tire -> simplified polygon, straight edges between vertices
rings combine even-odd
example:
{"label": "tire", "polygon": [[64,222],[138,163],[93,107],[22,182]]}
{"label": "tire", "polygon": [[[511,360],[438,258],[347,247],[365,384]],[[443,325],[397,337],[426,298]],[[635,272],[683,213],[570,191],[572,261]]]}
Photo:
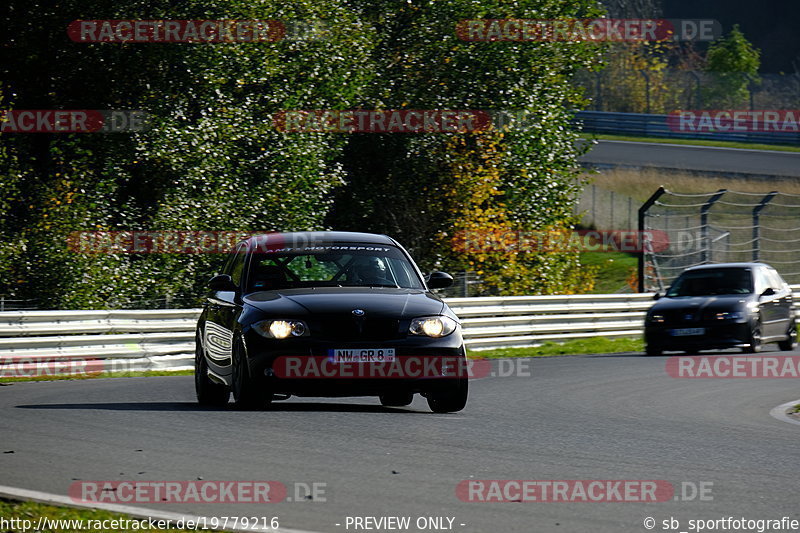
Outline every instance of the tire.
{"label": "tire", "polygon": [[427,394],[427,402],[430,409],[435,413],[450,413],[460,411],[465,407],[468,396],[468,378],[460,378],[455,385],[449,390],[441,392],[432,392]]}
{"label": "tire", "polygon": [[272,395],[267,388],[265,383],[261,380],[255,379],[250,373],[249,365],[247,363],[243,345],[241,344],[241,340],[237,340],[234,344],[232,355],[232,385],[231,389],[235,405],[238,409],[247,410],[262,409],[272,402]]}
{"label": "tire", "polygon": [[649,356],[659,356],[663,353],[661,348],[651,345],[647,345],[645,351],[646,355]]}
{"label": "tire", "polygon": [[752,354],[760,352],[762,347],[761,336],[761,330],[760,323],[752,328],[749,337],[748,341],[748,345],[742,348],[742,352]]}
{"label": "tire", "polygon": [[225,385],[212,381],[208,376],[208,366],[199,336],[196,339],[196,344],[194,369],[195,385],[197,401],[200,405],[212,407],[222,407],[228,404],[230,393],[230,389]]}
{"label": "tire", "polygon": [[407,406],[413,402],[413,393],[406,393],[402,392],[400,393],[392,393],[379,396],[381,404],[386,407],[402,407]]}
{"label": "tire", "polygon": [[796,324],[793,322],[789,327],[787,333],[787,339],[783,341],[779,341],[778,346],[781,351],[791,351],[797,347],[797,331]]}

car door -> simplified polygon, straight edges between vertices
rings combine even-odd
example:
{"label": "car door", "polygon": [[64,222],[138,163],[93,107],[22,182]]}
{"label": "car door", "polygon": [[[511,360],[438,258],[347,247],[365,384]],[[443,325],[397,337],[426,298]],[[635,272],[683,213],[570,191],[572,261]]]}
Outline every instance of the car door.
{"label": "car door", "polygon": [[245,271],[246,261],[248,256],[246,243],[241,243],[232,254],[222,273],[230,275],[237,290],[232,291],[211,291],[206,300],[207,316],[204,332],[204,344],[209,360],[209,369],[216,374],[226,377],[230,375],[230,371],[233,337],[236,322],[241,311],[241,294]]}
{"label": "car door", "polygon": [[788,331],[790,323],[794,318],[793,307],[793,297],[791,289],[788,285],[781,277],[775,269],[769,268],[765,268],[765,272],[770,285],[776,293],[773,300],[773,306],[776,335],[784,335]]}
{"label": "car door", "polygon": [[774,295],[765,294],[765,291],[770,288],[766,274],[763,267],[760,266],[752,269],[754,293],[757,299],[759,314],[761,318],[761,339],[775,335],[775,312],[773,306],[773,299]]}

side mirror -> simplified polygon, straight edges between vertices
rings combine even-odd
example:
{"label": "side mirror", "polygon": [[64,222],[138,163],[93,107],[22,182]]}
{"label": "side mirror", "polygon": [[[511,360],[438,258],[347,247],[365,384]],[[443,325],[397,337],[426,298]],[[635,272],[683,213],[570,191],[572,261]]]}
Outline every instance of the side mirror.
{"label": "side mirror", "polygon": [[452,286],[454,281],[452,276],[444,272],[437,271],[433,272],[427,277],[426,282],[429,289],[433,289],[444,288]]}
{"label": "side mirror", "polygon": [[655,292],[652,298],[654,300],[659,300],[662,296],[663,295],[659,292]]}
{"label": "side mirror", "polygon": [[761,294],[761,296],[771,296],[776,294],[775,290],[773,288],[769,287],[768,286]]}
{"label": "side mirror", "polygon": [[219,274],[211,278],[208,283],[209,288],[214,291],[236,291],[237,289],[236,285],[234,284],[230,275],[224,274]]}

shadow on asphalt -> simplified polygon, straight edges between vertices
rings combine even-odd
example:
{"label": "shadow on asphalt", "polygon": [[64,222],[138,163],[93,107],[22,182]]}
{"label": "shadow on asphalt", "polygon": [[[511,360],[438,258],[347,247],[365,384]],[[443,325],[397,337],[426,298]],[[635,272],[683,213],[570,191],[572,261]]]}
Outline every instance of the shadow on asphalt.
{"label": "shadow on asphalt", "polygon": [[53,410],[100,410],[123,411],[173,411],[230,412],[337,412],[426,414],[425,411],[410,410],[406,408],[391,408],[378,405],[370,405],[308,402],[300,403],[273,403],[267,408],[260,410],[239,410],[232,403],[223,408],[205,407],[193,402],[117,402],[113,403],[72,403],[19,405],[15,408],[28,409]]}

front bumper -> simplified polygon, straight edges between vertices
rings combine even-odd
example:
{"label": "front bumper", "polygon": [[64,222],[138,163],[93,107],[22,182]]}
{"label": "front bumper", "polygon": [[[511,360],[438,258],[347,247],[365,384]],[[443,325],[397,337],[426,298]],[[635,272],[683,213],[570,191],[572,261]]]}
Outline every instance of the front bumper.
{"label": "front bumper", "polygon": [[[302,337],[279,340],[264,338],[251,330],[243,335],[251,376],[262,382],[271,392],[301,396],[375,396],[394,393],[425,393],[451,389],[462,379],[466,379],[466,357],[460,330],[442,338],[414,337],[381,341],[331,341]],[[378,363],[332,363],[331,351],[336,349],[359,350],[390,349],[394,349],[395,357],[394,362]]]}
{"label": "front bumper", "polygon": [[[679,325],[672,324],[668,325],[645,325],[645,343],[649,346],[654,346],[666,351],[672,350],[701,349],[721,349],[739,347],[748,344],[752,328],[748,322],[732,322],[728,323],[710,322],[701,322],[688,325],[683,324]],[[676,335],[674,331],[687,328],[703,328],[704,332],[698,335]]]}

